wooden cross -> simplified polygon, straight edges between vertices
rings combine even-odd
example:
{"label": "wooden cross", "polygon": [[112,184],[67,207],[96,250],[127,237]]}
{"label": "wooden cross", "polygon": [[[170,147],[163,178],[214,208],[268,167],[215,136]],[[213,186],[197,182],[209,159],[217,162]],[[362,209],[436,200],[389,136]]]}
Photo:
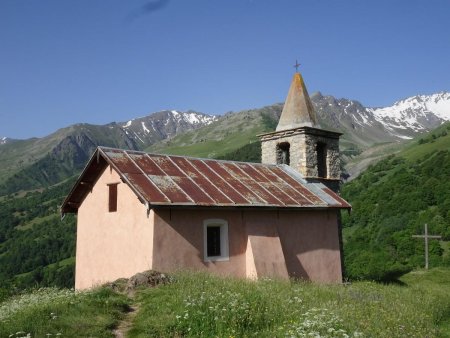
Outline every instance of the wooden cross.
{"label": "wooden cross", "polygon": [[428,269],[428,239],[441,239],[441,236],[435,235],[428,235],[428,232],[427,225],[426,223],[424,228],[425,230],[424,235],[414,235],[411,237],[420,238],[424,238],[425,242],[425,269]]}
{"label": "wooden cross", "polygon": [[296,72],[298,72],[298,68],[300,65],[296,59],[296,64],[293,66],[296,68]]}

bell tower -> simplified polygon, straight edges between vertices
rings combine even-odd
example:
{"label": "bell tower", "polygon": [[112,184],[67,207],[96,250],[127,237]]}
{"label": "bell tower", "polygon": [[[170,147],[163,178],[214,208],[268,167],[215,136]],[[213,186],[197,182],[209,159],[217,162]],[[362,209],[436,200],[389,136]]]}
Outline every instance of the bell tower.
{"label": "bell tower", "polygon": [[301,74],[297,71],[294,76],[275,132],[259,135],[262,143],[262,162],[269,164],[287,164],[297,171],[309,182],[321,182],[334,191],[339,192],[340,175],[339,142],[340,133],[321,129],[318,123],[316,115]]}

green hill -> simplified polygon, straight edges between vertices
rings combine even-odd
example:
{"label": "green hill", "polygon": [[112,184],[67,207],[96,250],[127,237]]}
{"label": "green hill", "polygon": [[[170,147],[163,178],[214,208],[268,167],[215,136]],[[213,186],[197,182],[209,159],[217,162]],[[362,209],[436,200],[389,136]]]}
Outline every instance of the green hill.
{"label": "green hill", "polygon": [[428,223],[429,233],[442,235],[444,241],[430,240],[430,266],[450,266],[450,255],[448,243],[450,237],[450,123],[446,123],[434,131],[414,141],[398,154],[389,157],[368,168],[360,177],[343,186],[342,195],[354,206],[351,215],[343,215],[345,264],[348,278],[365,278],[379,280],[391,280],[405,272],[424,265],[424,241],[410,236],[423,233],[424,223]]}
{"label": "green hill", "polygon": [[207,126],[181,134],[171,139],[158,142],[145,149],[146,151],[150,152],[192,156],[208,158],[215,158],[222,157],[226,154],[234,151],[250,143],[256,142],[258,139],[257,135],[266,132],[274,130],[282,107],[281,105],[274,105],[262,108],[227,114],[219,118],[219,120]]}

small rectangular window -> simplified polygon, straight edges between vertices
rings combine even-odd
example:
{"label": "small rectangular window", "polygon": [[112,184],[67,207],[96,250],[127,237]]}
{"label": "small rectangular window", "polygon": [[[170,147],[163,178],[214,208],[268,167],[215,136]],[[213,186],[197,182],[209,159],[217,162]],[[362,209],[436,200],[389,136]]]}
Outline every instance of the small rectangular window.
{"label": "small rectangular window", "polygon": [[220,242],[221,238],[220,233],[220,226],[210,226],[208,227],[207,228],[207,256],[220,256],[221,254]]}
{"label": "small rectangular window", "polygon": [[223,261],[229,259],[228,232],[228,225],[227,221],[220,219],[209,219],[204,221],[204,261]]}
{"label": "small rectangular window", "polygon": [[114,183],[116,184],[110,184],[108,185],[109,189],[109,209],[108,207],[109,212],[116,212],[117,210],[117,189],[118,183]]}

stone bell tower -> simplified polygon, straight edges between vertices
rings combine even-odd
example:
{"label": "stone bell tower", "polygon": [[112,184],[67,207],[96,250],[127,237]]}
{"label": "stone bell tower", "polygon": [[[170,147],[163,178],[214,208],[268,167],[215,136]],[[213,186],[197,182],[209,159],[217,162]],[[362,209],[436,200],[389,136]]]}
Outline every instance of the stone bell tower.
{"label": "stone bell tower", "polygon": [[293,77],[291,85],[275,132],[259,135],[262,143],[262,162],[269,164],[286,164],[301,173],[308,182],[319,182],[323,183],[335,192],[339,192],[340,172],[339,147],[339,138],[341,133],[321,129],[318,123],[316,115],[301,74],[297,71]]}

